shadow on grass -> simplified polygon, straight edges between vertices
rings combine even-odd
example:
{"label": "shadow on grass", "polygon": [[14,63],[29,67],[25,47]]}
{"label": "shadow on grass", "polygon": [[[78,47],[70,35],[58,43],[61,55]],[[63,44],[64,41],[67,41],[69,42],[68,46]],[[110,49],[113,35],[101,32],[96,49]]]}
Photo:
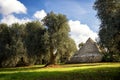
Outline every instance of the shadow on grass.
{"label": "shadow on grass", "polygon": [[43,66],[34,67],[30,66],[25,66],[27,67],[19,67],[7,68],[0,68],[0,71],[7,71],[5,72],[12,71],[20,71],[31,70],[35,70],[40,69],[45,67]]}
{"label": "shadow on grass", "polygon": [[[12,71],[20,71],[31,70],[35,70],[43,68],[46,68],[44,67],[45,65],[40,66],[42,65],[37,65],[37,67],[35,66],[31,67],[33,66],[28,66],[20,67],[6,68],[0,68],[0,71],[7,71],[5,72]],[[72,64],[60,65],[58,66],[65,67],[77,67],[90,66],[100,66],[102,64],[98,64],[94,63],[96,64],[91,63],[87,63],[85,64]]]}
{"label": "shadow on grass", "polygon": [[77,67],[90,66],[99,66],[103,64],[97,64],[91,63],[87,63],[85,64],[66,64],[65,66],[63,65],[65,67]]}
{"label": "shadow on grass", "polygon": [[93,69],[95,68],[90,69],[86,69],[84,70],[78,69],[70,71],[54,71],[50,72],[46,71],[42,72],[19,72],[13,73],[9,74],[11,73],[6,73],[0,74],[0,80],[119,80],[120,78],[120,68],[118,67],[114,67],[110,68],[97,68]]}

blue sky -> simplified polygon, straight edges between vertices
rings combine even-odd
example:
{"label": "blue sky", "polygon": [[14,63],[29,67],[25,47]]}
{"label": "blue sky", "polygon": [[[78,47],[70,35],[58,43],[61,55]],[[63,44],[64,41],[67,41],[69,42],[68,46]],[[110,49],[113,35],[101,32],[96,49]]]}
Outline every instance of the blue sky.
{"label": "blue sky", "polygon": [[97,31],[98,31],[99,26],[99,22],[96,16],[96,12],[93,8],[94,2],[96,0],[18,0],[23,3],[27,8],[28,15],[26,16],[30,16],[28,17],[32,16],[33,13],[38,10],[44,9],[47,13],[51,11],[53,11],[57,13],[61,13],[66,15],[68,18],[69,19],[75,20],[79,20],[82,22],[80,23],[87,24],[92,30]]}
{"label": "blue sky", "polygon": [[[96,12],[93,8],[94,2],[96,0],[0,0],[0,23],[4,23],[11,24],[15,22],[27,22],[32,21],[39,18],[43,18],[48,13],[52,11],[56,13],[60,13],[66,15],[69,21],[69,23],[71,30],[71,37],[75,40],[77,44],[80,42],[85,42],[88,37],[92,37],[95,41],[95,39],[99,30],[99,25],[100,23],[96,16]],[[36,14],[37,14],[37,16],[33,16]]]}

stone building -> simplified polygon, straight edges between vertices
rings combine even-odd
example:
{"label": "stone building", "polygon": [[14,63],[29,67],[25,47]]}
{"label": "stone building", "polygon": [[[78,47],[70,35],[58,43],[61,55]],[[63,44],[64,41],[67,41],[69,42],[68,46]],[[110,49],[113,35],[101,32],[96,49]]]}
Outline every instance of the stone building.
{"label": "stone building", "polygon": [[90,38],[89,38],[83,46],[72,56],[68,62],[69,63],[75,63],[88,62],[100,62],[102,59],[102,54],[101,54],[97,44]]}

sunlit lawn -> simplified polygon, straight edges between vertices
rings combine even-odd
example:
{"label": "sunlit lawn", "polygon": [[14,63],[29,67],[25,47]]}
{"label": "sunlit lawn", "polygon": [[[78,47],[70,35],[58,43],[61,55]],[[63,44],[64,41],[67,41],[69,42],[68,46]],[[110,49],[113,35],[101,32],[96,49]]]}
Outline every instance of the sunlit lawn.
{"label": "sunlit lawn", "polygon": [[52,68],[43,68],[44,65],[40,65],[25,67],[9,68],[0,68],[0,80],[120,80],[120,63],[91,63],[87,64],[72,64],[60,65],[60,67]]}

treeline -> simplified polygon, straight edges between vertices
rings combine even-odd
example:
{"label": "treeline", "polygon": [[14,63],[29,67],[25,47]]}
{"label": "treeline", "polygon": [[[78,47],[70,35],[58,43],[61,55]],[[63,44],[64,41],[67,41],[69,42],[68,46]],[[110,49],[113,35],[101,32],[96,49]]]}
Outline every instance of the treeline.
{"label": "treeline", "polygon": [[29,22],[25,24],[20,24],[16,23],[8,26],[7,24],[0,24],[0,67],[8,67],[25,66],[37,64],[49,64],[65,62],[68,60],[71,55],[72,54],[77,50],[76,47],[74,40],[70,38],[69,32],[70,30],[66,16],[61,14],[54,14],[52,11],[51,13],[47,13],[49,14],[42,20],[42,22],[37,21]]}

